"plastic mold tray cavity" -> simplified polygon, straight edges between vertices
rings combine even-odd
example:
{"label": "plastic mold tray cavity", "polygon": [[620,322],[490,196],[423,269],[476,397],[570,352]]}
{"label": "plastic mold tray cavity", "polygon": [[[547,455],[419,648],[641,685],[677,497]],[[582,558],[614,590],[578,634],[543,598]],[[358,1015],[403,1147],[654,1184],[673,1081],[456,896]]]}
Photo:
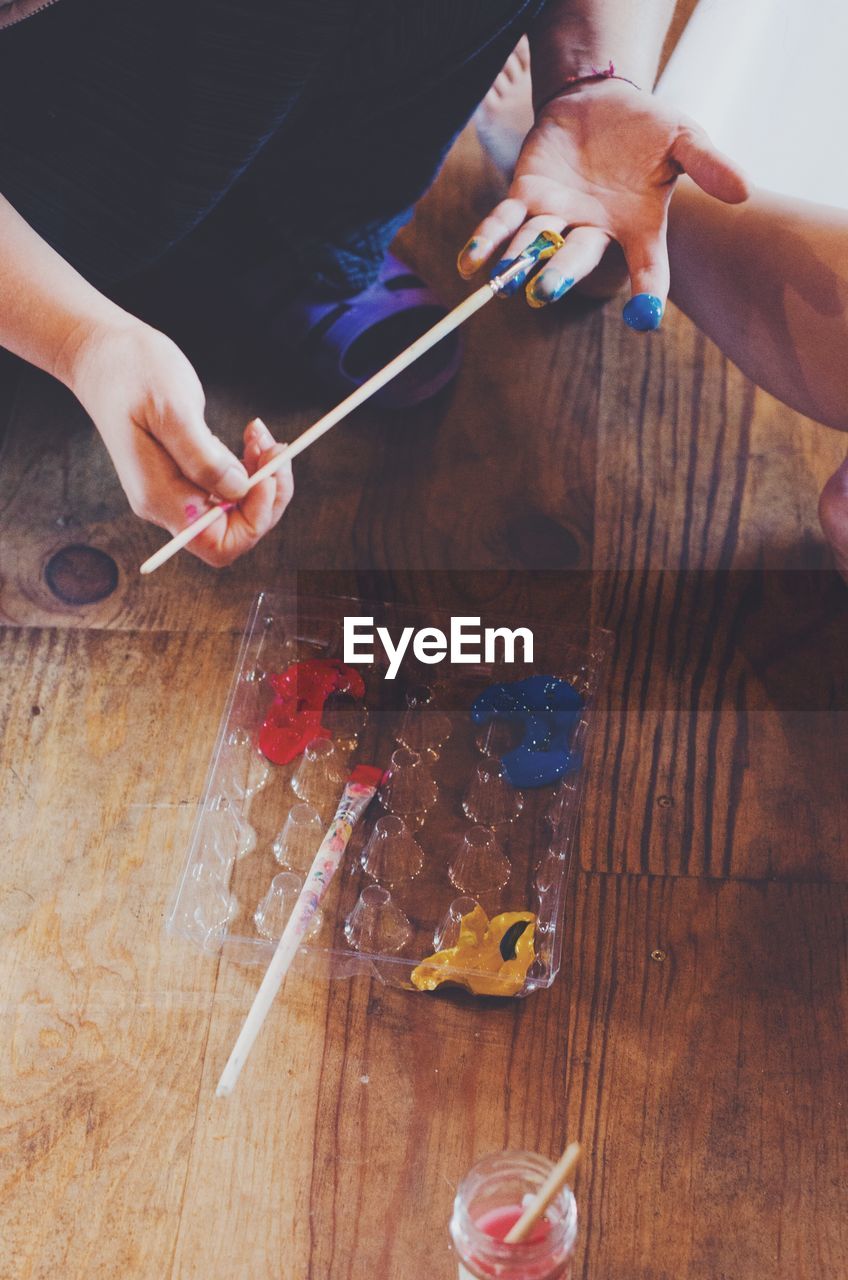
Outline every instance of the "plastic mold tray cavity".
{"label": "plastic mold tray cavity", "polygon": [[[531,912],[536,916],[535,957],[519,995],[550,986],[560,969],[565,905],[593,703],[612,637],[601,629],[534,628],[534,662],[425,665],[407,655],[395,680],[385,680],[386,664],[355,664],[365,683],[365,699],[328,698],[321,723],[328,732],[313,750],[282,765],[269,762],[259,748],[260,732],[276,695],[269,679],[296,663],[319,659],[342,660],[344,616],[367,614],[397,637],[404,626],[450,628],[450,619],[437,613],[347,599],[262,593],[251,610],[182,873],[167,920],[166,930],[205,951],[245,963],[267,965],[298,879],[304,875],[354,762],[394,769],[357,828],[323,904],[321,918],[302,947],[296,964],[338,978],[364,972],[396,986],[413,989],[409,975],[422,960],[449,943],[444,925],[460,897],[464,905],[450,928],[457,933],[462,912],[479,904],[490,919],[503,912]],[[469,714],[474,699],[493,684],[521,680],[537,673],[568,679],[583,700],[568,748],[574,767],[555,785],[514,792],[501,774],[499,757],[517,744],[522,726],[496,719],[482,729]]]}

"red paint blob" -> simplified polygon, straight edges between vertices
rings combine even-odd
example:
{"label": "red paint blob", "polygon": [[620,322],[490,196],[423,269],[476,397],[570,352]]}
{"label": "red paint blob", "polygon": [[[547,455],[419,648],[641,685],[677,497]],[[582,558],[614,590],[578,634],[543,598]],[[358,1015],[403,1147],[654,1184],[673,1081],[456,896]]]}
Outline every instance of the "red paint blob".
{"label": "red paint blob", "polygon": [[285,672],[268,676],[276,695],[259,734],[259,746],[265,756],[275,764],[286,764],[295,759],[313,739],[331,737],[331,732],[322,723],[323,706],[330,694],[346,694],[358,699],[364,697],[365,687],[361,675],[353,668],[333,659],[316,659],[291,665]]}

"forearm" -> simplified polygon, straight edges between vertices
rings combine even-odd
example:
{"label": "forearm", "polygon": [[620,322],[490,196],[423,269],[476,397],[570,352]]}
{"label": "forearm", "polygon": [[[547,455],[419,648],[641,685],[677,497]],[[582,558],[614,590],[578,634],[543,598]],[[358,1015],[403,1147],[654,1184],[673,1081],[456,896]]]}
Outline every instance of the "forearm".
{"label": "forearm", "polygon": [[126,314],[89,284],[42,239],[4,198],[0,195],[0,345],[66,382],[70,381],[75,349],[87,334],[97,326],[129,319]]}
{"label": "forearm", "polygon": [[756,383],[808,417],[848,431],[848,385],[844,376],[848,363],[848,213],[757,191],[744,206],[724,206],[704,196],[687,179],[682,181],[671,203],[668,241],[672,272],[671,299]]}
{"label": "forearm", "polygon": [[529,32],[531,51],[534,100],[537,104],[546,101],[571,77],[586,75],[594,67],[604,69],[613,61],[616,74],[628,78],[647,91],[653,89],[663,43],[675,8],[675,0],[551,0]]}

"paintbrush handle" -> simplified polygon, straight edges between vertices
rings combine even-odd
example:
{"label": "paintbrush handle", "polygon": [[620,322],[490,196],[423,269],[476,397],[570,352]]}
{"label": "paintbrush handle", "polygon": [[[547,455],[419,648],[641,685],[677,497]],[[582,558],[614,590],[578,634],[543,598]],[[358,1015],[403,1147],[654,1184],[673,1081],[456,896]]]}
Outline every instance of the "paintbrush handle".
{"label": "paintbrush handle", "polygon": [[285,928],[219,1081],[216,1091],[218,1097],[229,1096],[236,1084],[242,1069],[282,983],[298,951],[309,923],[300,912],[302,894]]}
{"label": "paintbrush handle", "polygon": [[[497,291],[490,282],[473,293],[416,340],[412,344],[305,431],[291,444],[255,472],[249,479],[248,490],[276,473],[285,462],[299,455],[400,373],[465,321],[495,296]],[[176,535],[143,563],[139,569],[142,574],[152,573],[230,509],[228,503],[211,508]],[[506,271],[501,279],[507,278]]]}
{"label": "paintbrush handle", "polygon": [[[286,925],[219,1081],[216,1091],[217,1096],[224,1097],[231,1093],[260,1030],[318,908],[321,899],[340,862],[347,840],[339,850],[336,822],[333,822],[315,856],[312,867]],[[316,877],[320,871],[321,877],[316,887]]]}
{"label": "paintbrush handle", "polygon": [[[348,782],[335,815],[313,860],[312,865],[217,1086],[216,1096],[225,1097],[231,1093],[274,1000],[340,864],[355,826],[376,792],[381,770],[359,765]],[[360,780],[363,773],[372,774],[369,780]]]}

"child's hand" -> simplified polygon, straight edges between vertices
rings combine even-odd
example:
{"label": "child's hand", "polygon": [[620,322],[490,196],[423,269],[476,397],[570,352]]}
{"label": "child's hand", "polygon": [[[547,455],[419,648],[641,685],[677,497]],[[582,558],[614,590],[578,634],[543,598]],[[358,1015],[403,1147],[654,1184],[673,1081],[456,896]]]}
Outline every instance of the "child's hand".
{"label": "child's hand", "polygon": [[240,503],[189,544],[189,550],[211,565],[222,567],[253,547],[279,520],[292,496],[293,484],[290,464],[246,493],[248,476],[281,450],[262,423],[250,423],[245,432],[243,464],[209,429],[204,418],[205,399],[202,386],[191,364],[170,338],[129,316],[124,324],[99,327],[82,337],[71,353],[67,382],[92,418],[105,443],[132,508],[137,515],[175,533],[208,507],[211,496]]}
{"label": "child's hand", "polygon": [[550,101],[538,112],[535,126],[525,140],[507,198],[482,222],[458,259],[461,273],[468,276],[508,242],[504,257],[511,260],[542,230],[571,228],[564,245],[528,286],[528,301],[538,306],[554,301],[598,266],[611,239],[622,246],[634,296],[625,308],[625,319],[636,329],[656,328],[661,321],[669,286],[666,234],[667,211],[676,178],[685,171],[705,192],[731,204],[747,198],[745,179],[733,163],[714,148],[700,127],[649,95],[619,81],[609,80],[587,85]]}

